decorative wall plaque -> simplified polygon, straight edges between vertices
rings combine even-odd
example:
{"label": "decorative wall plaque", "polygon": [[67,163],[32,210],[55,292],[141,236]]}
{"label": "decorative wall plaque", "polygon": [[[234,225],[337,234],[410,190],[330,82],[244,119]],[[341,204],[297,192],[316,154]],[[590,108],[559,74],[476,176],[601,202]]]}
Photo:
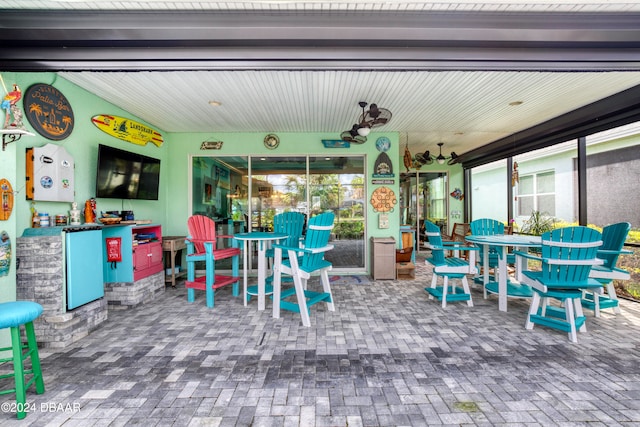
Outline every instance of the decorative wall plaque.
{"label": "decorative wall plaque", "polygon": [[128,118],[112,115],[101,114],[92,117],[91,121],[96,127],[107,134],[124,141],[143,146],[152,143],[160,148],[164,142],[162,134],[158,131],[144,124]]}
{"label": "decorative wall plaque", "polygon": [[385,187],[379,187],[373,192],[371,197],[370,202],[375,212],[391,212],[397,202],[396,196],[392,189]]}
{"label": "decorative wall plaque", "polygon": [[223,141],[204,141],[201,143],[200,150],[218,149],[222,149]]}
{"label": "decorative wall plaque", "polygon": [[386,153],[387,152],[381,152],[376,160],[374,167],[375,171],[373,175],[374,178],[392,178],[394,177],[392,161]]}
{"label": "decorative wall plaque", "polygon": [[58,141],[67,138],[72,132],[74,125],[74,117],[72,109],[67,99],[59,90],[52,86],[45,84],[34,84],[27,89],[23,98],[25,114],[29,122],[36,132],[48,139]]}
{"label": "decorative wall plaque", "polygon": [[7,232],[3,230],[0,234],[0,277],[8,275],[10,269],[11,261],[11,252],[12,254],[11,245],[11,241],[9,236]]}
{"label": "decorative wall plaque", "polygon": [[12,187],[10,183],[7,179],[3,178],[0,181],[0,201],[1,205],[0,210],[0,220],[8,220],[11,214],[13,207],[14,200],[14,196]]}

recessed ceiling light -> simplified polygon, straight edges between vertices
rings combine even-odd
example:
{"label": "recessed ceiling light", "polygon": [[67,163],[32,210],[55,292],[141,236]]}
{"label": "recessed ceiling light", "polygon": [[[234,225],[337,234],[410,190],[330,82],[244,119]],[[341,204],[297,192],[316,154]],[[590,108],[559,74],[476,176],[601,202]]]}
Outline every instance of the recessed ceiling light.
{"label": "recessed ceiling light", "polygon": [[212,100],[208,102],[209,104],[210,105],[216,107],[221,106],[222,103],[219,101]]}
{"label": "recessed ceiling light", "polygon": [[509,103],[509,106],[518,106],[524,103],[522,102],[524,101],[514,101]]}

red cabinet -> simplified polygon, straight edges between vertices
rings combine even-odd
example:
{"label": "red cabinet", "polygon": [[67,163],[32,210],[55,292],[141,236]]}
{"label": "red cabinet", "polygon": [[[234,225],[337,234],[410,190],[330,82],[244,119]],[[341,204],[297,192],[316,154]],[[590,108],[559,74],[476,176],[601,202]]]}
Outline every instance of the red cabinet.
{"label": "red cabinet", "polygon": [[161,242],[150,242],[134,247],[133,254],[133,261],[134,281],[136,281],[153,274],[163,271],[163,251]]}
{"label": "red cabinet", "polygon": [[133,228],[133,265],[134,281],[136,281],[156,273],[163,271],[163,252],[162,243],[161,226],[157,225],[152,225],[148,226],[138,226]]}
{"label": "red cabinet", "polygon": [[109,283],[131,283],[160,272],[164,270],[162,240],[162,229],[160,225],[151,224],[147,225],[115,225],[102,227],[106,245],[106,239],[115,238],[120,241],[119,248],[121,252],[121,261],[111,262],[108,252],[104,250],[104,282]]}

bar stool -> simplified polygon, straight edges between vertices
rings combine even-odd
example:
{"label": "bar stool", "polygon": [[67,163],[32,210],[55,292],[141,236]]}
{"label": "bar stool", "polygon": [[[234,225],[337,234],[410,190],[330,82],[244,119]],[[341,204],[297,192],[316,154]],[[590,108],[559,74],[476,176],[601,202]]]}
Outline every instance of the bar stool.
{"label": "bar stool", "polygon": [[[38,349],[34,330],[33,321],[41,315],[43,309],[40,304],[28,301],[17,301],[13,302],[0,303],[0,329],[10,328],[12,347],[0,348],[0,352],[12,350],[12,357],[0,358],[0,363],[12,361],[14,369],[12,373],[0,375],[0,379],[15,377],[15,388],[0,390],[0,394],[9,394],[15,392],[16,400],[17,418],[22,419],[26,417],[26,389],[35,382],[37,394],[42,394],[45,390],[40,363]],[[26,345],[22,343],[20,325],[24,325],[27,341]],[[30,358],[31,362],[31,369],[25,369],[24,361]],[[32,375],[31,379],[25,382],[25,375]],[[26,353],[22,350],[28,349]]]}

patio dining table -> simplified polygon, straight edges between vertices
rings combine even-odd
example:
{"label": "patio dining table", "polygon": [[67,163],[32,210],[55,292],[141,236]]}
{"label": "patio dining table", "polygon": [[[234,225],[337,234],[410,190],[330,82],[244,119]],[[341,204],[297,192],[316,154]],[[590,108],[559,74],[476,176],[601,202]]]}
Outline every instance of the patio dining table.
{"label": "patio dining table", "polygon": [[[489,268],[483,268],[483,282],[485,289],[489,292],[498,294],[498,307],[500,311],[507,312],[507,298],[512,297],[527,298],[532,296],[532,291],[530,287],[519,283],[508,278],[507,261],[507,250],[510,246],[520,250],[526,250],[529,248],[541,248],[541,236],[517,235],[470,235],[465,238],[468,242],[483,246],[483,266],[489,266],[489,255],[490,247],[497,247],[502,251],[498,253],[498,282],[489,280]],[[523,261],[520,257],[516,257],[516,280],[521,280],[521,271],[526,268],[526,260]]]}
{"label": "patio dining table", "polygon": [[[233,236],[236,240],[244,241],[243,254],[243,263],[244,275],[243,279],[244,289],[244,305],[247,306],[247,295],[258,295],[258,310],[265,310],[265,297],[267,293],[273,293],[272,289],[266,290],[266,283],[267,268],[266,255],[266,250],[270,243],[275,240],[279,240],[289,237],[284,233],[256,231],[246,233],[238,233]],[[247,288],[248,274],[248,253],[250,241],[256,241],[258,245],[258,281],[257,286]]]}

